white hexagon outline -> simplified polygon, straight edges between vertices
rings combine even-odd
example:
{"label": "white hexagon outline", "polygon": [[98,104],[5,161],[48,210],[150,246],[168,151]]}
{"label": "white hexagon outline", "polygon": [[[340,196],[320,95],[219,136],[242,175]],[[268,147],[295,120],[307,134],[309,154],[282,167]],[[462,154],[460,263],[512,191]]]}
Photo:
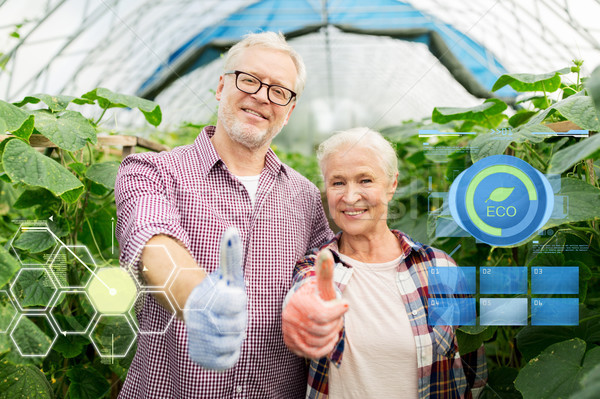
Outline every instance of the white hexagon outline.
{"label": "white hexagon outline", "polygon": [[14,310],[14,314],[12,318],[4,331],[0,330],[0,334],[4,334],[8,333],[12,326],[12,324],[15,319],[19,313],[19,309],[14,305],[13,300],[11,297],[11,293],[5,290],[0,290],[0,293],[5,293],[8,299],[10,306],[12,306]]}
{"label": "white hexagon outline", "polygon": [[[28,268],[21,268],[17,273],[10,285],[9,290],[12,295],[14,300],[17,304],[19,311],[26,312],[46,312],[50,306],[58,292],[60,292],[60,288],[56,286],[56,284],[52,277],[51,273],[48,269],[40,267],[30,267]],[[42,309],[38,308],[24,308],[20,303],[17,297],[13,291],[13,288],[17,281],[21,273],[29,270],[41,270],[44,272],[48,273],[48,277],[49,281],[53,284],[54,288],[54,292],[48,301],[48,305]]]}
{"label": "white hexagon outline", "polygon": [[138,270],[138,274],[134,273],[133,264],[137,263],[141,263],[141,251],[139,256],[135,260],[128,263],[127,268],[128,272],[133,276],[140,289],[164,289],[170,281],[177,266],[174,260],[165,245],[144,245],[142,249],[149,247],[153,248],[162,247],[168,256],[172,263],[173,267],[167,278],[166,277],[165,282],[162,286],[150,285],[145,284],[140,276],[140,275],[143,270]]}
{"label": "white hexagon outline", "polygon": [[[10,336],[11,339],[17,348],[19,353],[22,357],[46,357],[52,348],[58,338],[58,334],[54,327],[52,322],[47,314],[42,312],[36,312],[34,313],[21,313],[19,318],[11,331]],[[47,318],[48,323],[51,327],[55,335],[52,341],[49,346],[48,350],[43,355],[39,355],[23,354],[19,346],[13,336],[14,331],[15,332],[20,321],[24,317],[30,317],[33,316],[39,316]]]}
{"label": "white hexagon outline", "polygon": [[17,250],[12,245],[17,236],[17,234],[22,228],[26,228],[32,230],[41,230],[39,231],[45,230],[49,232],[53,237],[55,241],[54,247],[52,248],[51,255],[54,254],[55,249],[60,245],[60,241],[47,225],[45,227],[41,226],[30,226],[26,223],[22,223],[17,230],[17,233],[15,233],[10,241],[9,246],[11,251],[14,255],[21,265],[28,266],[43,266],[36,263],[24,263],[19,256]]}
{"label": "white hexagon outline", "polygon": [[[204,307],[197,309],[192,309],[186,308],[184,303],[184,307],[180,307],[176,300],[175,303],[180,311],[184,312],[187,310],[204,311],[215,295],[216,291],[217,290],[213,290],[210,297],[206,303]],[[171,289],[173,285],[177,279],[178,275],[183,271],[188,270],[194,270],[196,271],[200,269],[197,266],[192,268],[180,268],[177,272],[173,280],[167,290],[175,297]],[[213,285],[216,285],[216,281],[215,283],[210,276],[210,274],[206,273],[205,278],[209,280]]]}
{"label": "white hexagon outline", "polygon": [[[54,250],[51,255],[51,260],[47,263],[47,267],[52,273],[57,282],[60,289],[86,289],[95,275],[98,268],[96,261],[86,245],[66,245],[62,244],[59,248]],[[84,285],[73,286],[69,285],[63,286],[60,279],[56,275],[52,267],[59,253],[63,248],[67,249],[74,248],[84,248],[91,260],[93,264],[93,270],[90,270],[88,265],[83,262],[79,262],[84,264],[89,271],[92,277],[90,277]],[[81,261],[77,255],[73,251],[69,251],[74,255]]]}
{"label": "white hexagon outline", "polygon": [[[94,326],[88,333],[88,337],[95,349],[97,354],[102,358],[104,357],[109,358],[122,358],[126,357],[137,338],[137,334],[134,328],[133,328],[129,319],[126,312],[121,314],[100,314],[96,321]],[[123,355],[114,355],[104,356],[99,350],[94,339],[92,338],[93,332],[98,325],[102,317],[123,317],[126,321],[131,329],[134,335],[134,337]]]}
{"label": "white hexagon outline", "polygon": [[[171,324],[176,316],[176,310],[168,295],[166,291],[156,290],[140,290],[130,310],[126,313],[133,319],[132,311],[134,311],[135,305],[142,294],[154,294],[159,293],[164,295],[172,310],[172,314],[163,331],[142,331],[139,327],[138,323],[133,323],[137,330],[139,334],[148,335],[157,335],[164,334]],[[162,306],[162,304],[159,305]]]}
{"label": "white hexagon outline", "polygon": [[48,310],[48,314],[50,318],[54,323],[57,328],[57,331],[64,336],[69,335],[86,335],[98,313],[99,313],[95,307],[88,294],[86,290],[69,290],[61,291],[60,288],[58,293],[53,299],[52,308],[55,307],[61,295],[70,293],[77,294],[84,294],[87,298],[91,305],[94,312],[85,330],[81,332],[73,331],[62,331],[61,327],[58,322],[55,318],[53,314],[52,310]]}

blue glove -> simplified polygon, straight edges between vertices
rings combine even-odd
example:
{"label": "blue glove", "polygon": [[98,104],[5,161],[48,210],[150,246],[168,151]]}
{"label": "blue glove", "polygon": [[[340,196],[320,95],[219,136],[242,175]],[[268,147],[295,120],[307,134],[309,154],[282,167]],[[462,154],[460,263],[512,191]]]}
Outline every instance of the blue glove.
{"label": "blue glove", "polygon": [[220,268],[209,275],[193,289],[186,303],[183,314],[188,334],[188,348],[191,359],[206,369],[225,370],[233,367],[238,360],[247,325],[247,302],[241,265],[242,261],[240,237],[237,229],[232,227],[223,234],[220,245]]}

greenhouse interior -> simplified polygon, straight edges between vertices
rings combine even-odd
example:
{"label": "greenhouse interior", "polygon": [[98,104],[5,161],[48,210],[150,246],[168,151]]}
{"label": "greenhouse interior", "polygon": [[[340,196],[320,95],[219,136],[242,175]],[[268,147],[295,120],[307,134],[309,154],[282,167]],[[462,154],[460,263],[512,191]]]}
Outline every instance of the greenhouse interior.
{"label": "greenhouse interior", "polygon": [[600,397],[600,31],[599,0],[416,0],[0,0],[0,398],[385,398],[575,399]]}

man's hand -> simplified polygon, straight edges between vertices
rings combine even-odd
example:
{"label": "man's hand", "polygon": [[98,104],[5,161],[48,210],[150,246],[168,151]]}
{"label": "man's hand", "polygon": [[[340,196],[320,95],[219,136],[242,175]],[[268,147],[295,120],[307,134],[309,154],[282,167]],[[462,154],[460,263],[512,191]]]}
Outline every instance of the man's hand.
{"label": "man's hand", "polygon": [[188,333],[188,346],[190,357],[204,368],[216,370],[223,370],[233,367],[239,358],[242,343],[244,339],[247,323],[246,296],[242,268],[241,245],[238,230],[230,227],[222,236],[220,250],[220,268],[208,276],[194,288],[187,301],[184,310],[184,318]]}
{"label": "man's hand", "polygon": [[293,293],[282,314],[282,325],[284,340],[290,350],[300,356],[315,359],[328,355],[333,349],[339,338],[339,333],[343,325],[343,315],[348,309],[348,305],[344,301],[337,299],[333,282],[334,262],[331,252],[327,248],[318,254],[315,267],[317,279],[306,283]]}

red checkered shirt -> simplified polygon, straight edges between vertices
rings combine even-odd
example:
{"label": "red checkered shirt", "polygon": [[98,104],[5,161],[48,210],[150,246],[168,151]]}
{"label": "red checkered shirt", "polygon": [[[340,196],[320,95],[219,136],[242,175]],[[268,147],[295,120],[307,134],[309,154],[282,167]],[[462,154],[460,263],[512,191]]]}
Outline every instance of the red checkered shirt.
{"label": "red checkered shirt", "polygon": [[[487,366],[483,344],[476,352],[463,355],[459,354],[454,328],[450,326],[432,326],[427,323],[428,299],[431,295],[428,289],[428,267],[453,267],[457,264],[444,252],[414,241],[400,231],[391,230],[397,237],[403,251],[403,256],[397,268],[396,281],[414,334],[417,352],[418,395],[420,399],[433,398],[472,398],[471,389],[484,387],[487,380]],[[310,399],[328,399],[328,371],[331,364],[338,365],[342,363],[345,340],[345,333],[342,329],[340,341],[329,356],[310,362],[306,397]],[[353,268],[340,260],[337,244],[342,233],[338,233],[332,241],[323,246],[332,251],[336,264],[334,274],[334,281],[342,293],[353,275]],[[306,256],[298,262],[294,271],[294,283],[290,295],[315,276],[314,263],[319,249],[315,249],[312,254]]]}
{"label": "red checkered shirt", "polygon": [[[193,144],[176,148],[170,152],[137,154],[127,157],[120,167],[115,189],[118,220],[116,233],[121,247],[121,265],[133,264],[134,274],[138,273],[137,260],[145,244],[153,235],[164,234],[174,237],[184,244],[198,263],[209,273],[219,267],[219,244],[222,233],[232,225],[239,229],[244,250],[244,276],[248,298],[248,327],[239,362],[227,372],[205,371],[188,357],[186,326],[176,318],[163,334],[139,334],[137,350],[119,398],[303,398],[306,390],[306,365],[304,360],[291,353],[284,344],[281,327],[282,302],[291,285],[294,264],[310,249],[321,245],[332,237],[321,203],[319,190],[312,183],[279,160],[272,150],[267,151],[253,208],[248,193],[240,181],[229,172],[210,141],[216,128],[208,125],[199,135]],[[148,295],[138,316],[141,331],[156,331],[164,328],[173,316]]]}

